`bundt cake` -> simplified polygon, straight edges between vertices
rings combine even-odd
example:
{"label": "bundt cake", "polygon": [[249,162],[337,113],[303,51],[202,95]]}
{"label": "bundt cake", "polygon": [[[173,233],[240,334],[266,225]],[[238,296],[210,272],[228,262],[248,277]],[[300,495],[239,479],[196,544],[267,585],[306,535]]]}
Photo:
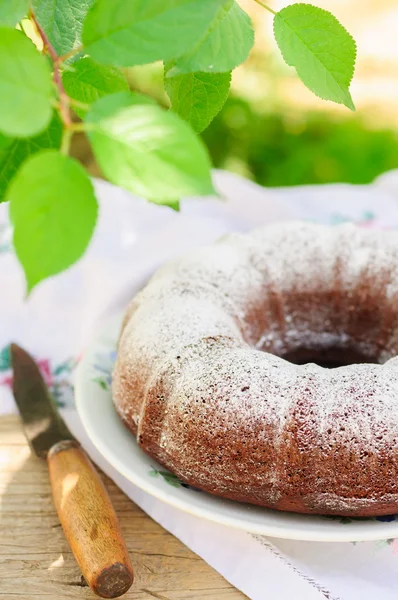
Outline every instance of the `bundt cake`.
{"label": "bundt cake", "polygon": [[116,408],[127,427],[137,436],[139,446],[186,483],[219,496],[271,508],[304,513],[374,516],[398,513],[398,357],[398,233],[363,230],[349,224],[331,227],[308,223],[294,222],[270,225],[246,235],[229,234],[210,247],[196,250],[162,267],[131,303],[124,320],[113,379],[113,394]]}

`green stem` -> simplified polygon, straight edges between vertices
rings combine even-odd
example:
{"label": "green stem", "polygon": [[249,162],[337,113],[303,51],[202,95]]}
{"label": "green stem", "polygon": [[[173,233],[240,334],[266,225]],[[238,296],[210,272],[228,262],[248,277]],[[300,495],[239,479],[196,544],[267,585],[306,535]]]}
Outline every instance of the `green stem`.
{"label": "green stem", "polygon": [[92,127],[91,124],[88,124],[84,122],[79,122],[77,123],[72,123],[72,124],[69,129],[72,132],[83,132],[93,128]]}
{"label": "green stem", "polygon": [[83,46],[81,43],[80,45],[61,56],[60,55],[57,59],[57,63],[58,65],[64,62],[75,55],[83,51]]}
{"label": "green stem", "polygon": [[72,134],[73,132],[71,128],[67,128],[65,127],[63,131],[62,140],[60,150],[61,154],[68,155],[71,141]]}
{"label": "green stem", "polygon": [[262,2],[260,1],[262,0],[253,0],[256,2],[265,9],[267,10],[274,15],[278,14],[277,13],[277,12],[272,9],[267,5]]}
{"label": "green stem", "polygon": [[71,106],[75,107],[80,108],[87,111],[88,110],[90,109],[90,105],[79,101],[74,99],[70,97],[69,100]]}

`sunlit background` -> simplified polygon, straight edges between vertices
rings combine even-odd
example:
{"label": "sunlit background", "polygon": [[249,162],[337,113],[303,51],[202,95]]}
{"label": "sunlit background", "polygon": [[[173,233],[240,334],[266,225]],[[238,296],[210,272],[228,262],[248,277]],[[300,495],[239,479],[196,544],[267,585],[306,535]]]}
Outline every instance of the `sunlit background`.
{"label": "sunlit background", "polygon": [[[239,0],[240,5],[250,14],[255,25],[256,43],[248,61],[234,72],[230,97],[223,109],[203,135],[211,154],[215,166],[236,172],[265,185],[273,186],[342,181],[357,183],[367,183],[386,170],[398,167],[398,4],[396,0],[313,0],[313,3],[334,13],[354,37],[358,45],[357,66],[351,90],[358,112],[352,113],[346,108],[318,99],[301,84],[293,70],[284,64],[272,35],[272,15],[252,0]],[[127,75],[132,88],[150,93],[162,102],[167,102],[162,89],[162,71],[160,65],[129,69]],[[82,140],[77,139],[74,151],[87,165],[92,173],[98,175],[99,171]],[[292,2],[279,0],[270,0],[269,4],[275,11]]]}

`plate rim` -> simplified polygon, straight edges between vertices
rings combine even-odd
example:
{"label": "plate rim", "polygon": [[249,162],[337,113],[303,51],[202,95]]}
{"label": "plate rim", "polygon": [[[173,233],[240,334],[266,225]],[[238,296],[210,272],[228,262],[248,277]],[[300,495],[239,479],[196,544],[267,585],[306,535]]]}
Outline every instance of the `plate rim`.
{"label": "plate rim", "polygon": [[[92,443],[104,459],[120,474],[126,479],[148,494],[165,503],[192,515],[229,527],[253,534],[290,540],[320,542],[359,542],[383,540],[398,537],[398,520],[390,523],[384,522],[370,528],[366,527],[367,522],[356,522],[354,528],[351,523],[343,525],[337,522],[330,521],[327,532],[324,527],[317,534],[312,528],[305,532],[305,522],[301,525],[283,527],[279,522],[276,526],[248,521],[241,517],[215,513],[208,507],[193,506],[182,498],[177,498],[150,481],[137,474],[118,458],[112,447],[99,436],[97,431],[85,409],[85,395],[84,390],[86,385],[94,386],[94,382],[88,380],[86,374],[92,366],[91,357],[96,349],[104,345],[104,338],[112,329],[114,334],[116,327],[120,328],[121,322],[125,311],[121,310],[116,312],[98,327],[97,333],[88,344],[76,369],[75,390],[75,405],[83,427]],[[218,501],[224,500],[217,496],[213,497]],[[310,519],[312,515],[302,515]],[[382,532],[385,528],[389,532]],[[284,511],[276,511],[283,514]],[[134,442],[135,438],[131,432]]]}

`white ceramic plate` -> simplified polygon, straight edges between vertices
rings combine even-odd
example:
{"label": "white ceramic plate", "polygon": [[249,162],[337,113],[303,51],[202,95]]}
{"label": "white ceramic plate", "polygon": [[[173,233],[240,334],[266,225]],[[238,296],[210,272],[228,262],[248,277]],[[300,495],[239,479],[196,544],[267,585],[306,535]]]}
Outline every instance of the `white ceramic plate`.
{"label": "white ceramic plate", "polygon": [[398,537],[398,516],[374,518],[353,519],[337,517],[308,516],[270,510],[222,499],[188,487],[167,471],[139,448],[133,435],[125,428],[114,409],[111,393],[111,373],[116,354],[116,343],[123,315],[119,314],[110,320],[89,347],[78,368],[76,387],[76,402],[78,411],[86,431],[94,444],[108,462],[125,477],[148,493],[163,501],[190,513],[225,525],[264,535],[291,539],[317,541],[366,541]]}

